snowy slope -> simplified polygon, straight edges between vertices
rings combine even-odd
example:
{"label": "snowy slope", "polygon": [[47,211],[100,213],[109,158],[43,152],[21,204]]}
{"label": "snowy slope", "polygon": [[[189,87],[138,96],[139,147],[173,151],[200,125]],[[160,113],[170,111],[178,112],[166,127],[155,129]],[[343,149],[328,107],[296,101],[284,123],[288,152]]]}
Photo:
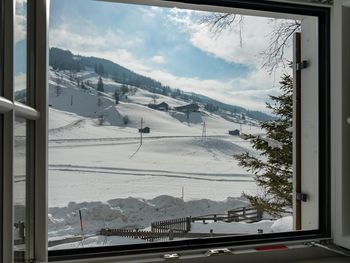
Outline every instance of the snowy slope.
{"label": "snowy slope", "polygon": [[[51,70],[49,88],[49,205],[50,209],[49,222],[49,237],[54,238],[79,234],[79,221],[76,214],[79,210],[83,211],[87,234],[94,234],[102,227],[149,227],[150,223],[156,220],[214,213],[223,213],[230,209],[247,204],[246,200],[240,198],[242,192],[253,194],[258,191],[252,175],[239,166],[233,156],[247,151],[254,155],[259,154],[251,148],[249,143],[237,136],[228,135],[229,130],[239,129],[243,132],[257,134],[264,133],[260,128],[252,125],[238,123],[234,117],[230,118],[206,111],[201,104],[199,112],[190,113],[189,119],[185,113],[175,111],[174,107],[185,105],[189,103],[157,93],[156,103],[167,102],[171,109],[167,112],[152,109],[146,106],[154,100],[154,94],[138,87],[130,87],[130,91],[115,104],[114,94],[122,85],[107,78],[103,78],[105,92],[97,92],[96,88],[99,76],[92,71],[83,71],[76,74],[69,72],[55,72]],[[141,146],[139,131],[142,119],[143,127],[148,126],[152,131],[148,134],[143,134]],[[125,244],[133,241],[128,239],[115,238],[108,241],[108,244]],[[95,246],[103,242],[100,236],[88,240],[86,246]],[[60,246],[60,248],[79,246],[79,242]],[[256,226],[250,229],[242,227],[241,231],[256,232]],[[273,222],[263,223],[269,232]],[[240,227],[231,225],[232,231]],[[217,224],[216,229],[225,229]],[[84,81],[84,89],[80,84]]]}
{"label": "snowy slope", "polygon": [[[49,97],[50,105],[49,132],[50,206],[64,206],[71,201],[106,201],[113,198],[130,196],[146,198],[153,198],[159,195],[168,194],[177,196],[184,185],[186,189],[185,200],[211,198],[215,200],[223,200],[230,196],[240,196],[242,192],[253,193],[257,190],[252,176],[239,166],[233,155],[249,151],[256,154],[247,142],[236,136],[227,135],[229,129],[239,129],[241,125],[224,119],[220,116],[203,110],[190,114],[188,121],[184,113],[173,111],[165,112],[152,109],[143,104],[152,99],[152,93],[139,88],[135,92],[128,94],[128,102],[121,102],[116,105],[111,95],[116,89],[120,88],[120,84],[106,78],[102,79],[111,92],[99,93],[92,86],[98,82],[98,76],[93,72],[86,71],[78,73],[79,80],[89,80],[89,89],[82,89],[72,77],[72,73],[49,71],[51,76]],[[166,102],[173,106],[182,105],[186,103],[170,97],[157,94],[157,100]],[[141,148],[138,130],[142,118],[144,126],[151,127],[151,134],[143,134],[143,143]],[[259,128],[243,125],[241,129],[257,133],[262,133]],[[206,137],[202,138],[204,122],[206,130]],[[129,118],[128,124],[124,124],[123,119],[127,115]],[[99,119],[103,114],[103,124]],[[217,192],[218,187],[224,191]],[[84,180],[91,183],[84,184]],[[76,189],[68,192],[67,189]]]}

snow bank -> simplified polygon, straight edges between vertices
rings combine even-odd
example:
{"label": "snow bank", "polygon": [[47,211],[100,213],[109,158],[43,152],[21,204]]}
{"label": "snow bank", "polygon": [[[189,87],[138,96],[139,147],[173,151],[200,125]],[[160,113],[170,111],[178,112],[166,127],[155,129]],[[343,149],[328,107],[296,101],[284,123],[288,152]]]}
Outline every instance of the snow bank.
{"label": "snow bank", "polygon": [[271,226],[272,232],[284,232],[293,231],[293,216],[286,216],[288,217],[284,217],[275,221],[273,225]]}
{"label": "snow bank", "polygon": [[78,248],[98,247],[102,246],[123,245],[131,244],[146,243],[147,241],[140,239],[136,239],[121,237],[117,237],[113,236],[106,238],[108,237],[102,236],[92,236],[94,237],[89,237],[81,241],[63,244],[55,246],[49,247],[49,251],[50,250],[73,249]]}
{"label": "snow bank", "polygon": [[197,216],[206,214],[225,213],[229,210],[248,205],[248,202],[242,198],[229,198],[224,201],[213,201],[204,199],[185,202],[179,198],[163,195],[150,200],[138,198],[115,199],[105,202],[91,202],[77,203],[71,202],[65,207],[50,207],[48,220],[49,230],[49,238],[53,237],[71,235],[76,235],[80,233],[79,209],[81,211],[84,224],[84,234],[96,234],[100,229],[105,227],[112,228],[144,228],[150,226],[154,221],[191,216]]}
{"label": "snow bank", "polygon": [[212,222],[205,224],[196,222],[192,224],[191,229],[191,233],[208,233],[212,230],[214,234],[226,234],[230,233],[242,235],[257,234],[262,230],[262,233],[269,233],[273,232],[271,228],[275,221],[267,220],[262,220],[262,221],[254,223],[236,222],[232,222],[228,223],[224,222]]}

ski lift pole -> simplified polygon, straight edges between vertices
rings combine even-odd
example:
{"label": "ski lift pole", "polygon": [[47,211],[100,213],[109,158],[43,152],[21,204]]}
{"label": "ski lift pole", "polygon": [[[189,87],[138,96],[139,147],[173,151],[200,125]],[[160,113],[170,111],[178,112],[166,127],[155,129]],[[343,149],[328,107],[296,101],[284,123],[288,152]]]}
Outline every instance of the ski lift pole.
{"label": "ski lift pole", "polygon": [[140,145],[142,145],[143,141],[143,118],[141,118],[141,128],[140,132],[141,130],[140,135]]}
{"label": "ski lift pole", "polygon": [[80,226],[81,234],[82,238],[84,238],[84,234],[83,229],[84,231],[83,226],[83,224],[81,211],[79,208],[79,212]]}

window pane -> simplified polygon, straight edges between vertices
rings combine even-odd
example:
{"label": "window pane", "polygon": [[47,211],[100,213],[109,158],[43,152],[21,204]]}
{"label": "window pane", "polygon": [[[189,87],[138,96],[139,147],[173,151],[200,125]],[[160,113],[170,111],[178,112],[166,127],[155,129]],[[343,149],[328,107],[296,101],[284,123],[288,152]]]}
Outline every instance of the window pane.
{"label": "window pane", "polygon": [[14,60],[15,88],[14,86],[15,94],[15,100],[26,104],[27,98],[27,44],[27,0],[16,0],[15,12],[14,41]]}
{"label": "window pane", "polygon": [[[260,234],[304,230],[295,227],[295,218],[299,216],[292,207],[297,202],[294,195],[293,124],[293,71],[289,64],[293,59],[293,34],[301,30],[300,20],[238,15],[160,7],[84,1],[84,13],[80,1],[56,1],[51,1],[50,42],[49,129],[49,248],[57,249],[140,243],[224,236]],[[94,30],[80,30],[93,25]],[[277,43],[270,44],[277,35]]]}
{"label": "window pane", "polygon": [[15,252],[15,256],[16,262],[24,262],[25,259],[26,243],[27,219],[26,214],[26,187],[27,183],[26,176],[27,175],[26,168],[27,147],[26,146],[27,141],[26,139],[27,127],[26,120],[21,118],[16,118],[14,130],[14,174],[14,226]]}

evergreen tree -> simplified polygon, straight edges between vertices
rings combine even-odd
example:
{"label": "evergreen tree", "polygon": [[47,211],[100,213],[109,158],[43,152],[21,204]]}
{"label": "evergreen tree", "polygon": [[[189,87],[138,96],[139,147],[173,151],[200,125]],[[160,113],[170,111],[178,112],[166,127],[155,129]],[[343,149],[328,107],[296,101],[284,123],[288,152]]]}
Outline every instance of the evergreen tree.
{"label": "evergreen tree", "polygon": [[266,132],[266,136],[254,135],[246,135],[245,140],[251,141],[252,147],[261,153],[261,158],[253,155],[247,152],[240,155],[234,157],[239,161],[239,165],[255,175],[255,180],[259,188],[259,193],[255,196],[244,193],[244,195],[250,202],[252,206],[267,212],[275,216],[281,216],[282,213],[291,212],[292,204],[292,192],[293,188],[292,184],[293,174],[292,166],[293,134],[287,130],[292,127],[293,111],[293,81],[290,75],[284,75],[280,82],[281,86],[280,89],[282,93],[278,96],[270,96],[274,104],[267,103],[267,107],[278,117],[274,120],[261,122],[261,126]]}
{"label": "evergreen tree", "polygon": [[97,90],[100,92],[104,92],[104,85],[101,77],[100,76],[97,84]]}
{"label": "evergreen tree", "polygon": [[129,90],[128,86],[123,84],[121,88],[122,94],[124,95],[129,92]]}
{"label": "evergreen tree", "polygon": [[98,72],[97,73],[101,76],[103,76],[105,73],[103,64],[99,63],[98,68]]}
{"label": "evergreen tree", "polygon": [[78,61],[76,65],[76,72],[80,72],[81,70],[81,65],[79,61]]}

